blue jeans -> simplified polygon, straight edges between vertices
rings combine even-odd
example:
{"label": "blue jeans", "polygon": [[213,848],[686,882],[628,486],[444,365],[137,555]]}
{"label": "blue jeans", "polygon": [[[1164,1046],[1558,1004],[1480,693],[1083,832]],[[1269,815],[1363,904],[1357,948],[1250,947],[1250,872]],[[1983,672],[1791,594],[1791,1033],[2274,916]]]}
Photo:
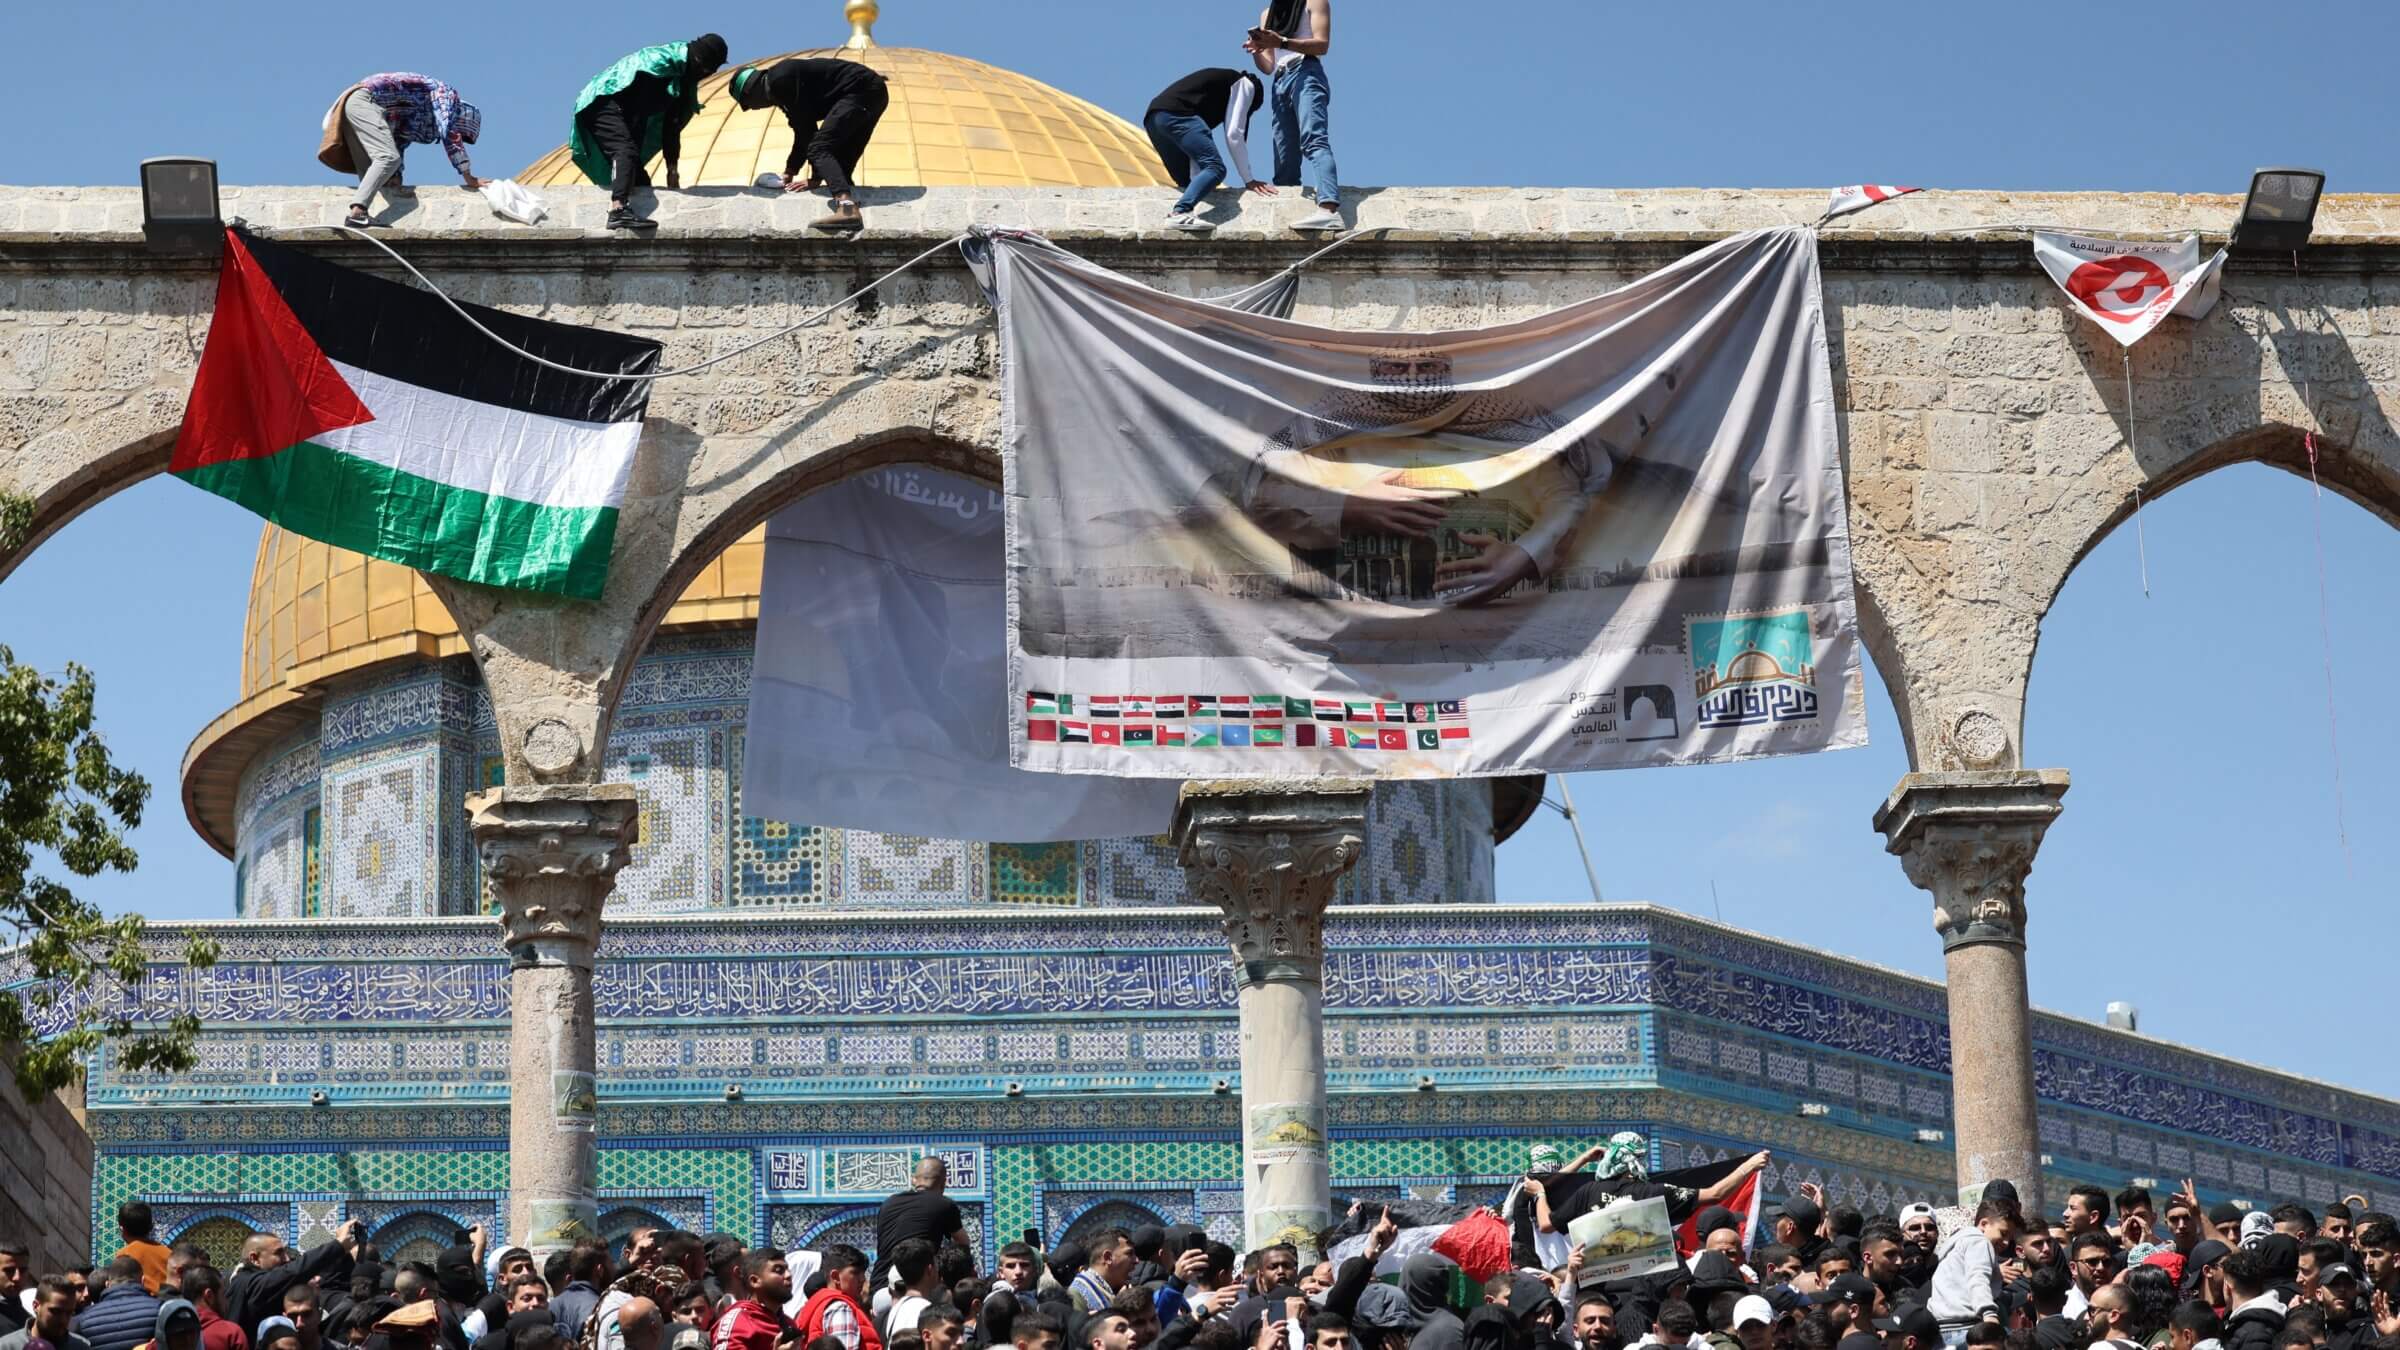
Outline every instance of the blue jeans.
{"label": "blue jeans", "polygon": [[1275,184],[1285,186],[1300,185],[1320,206],[1331,209],[1339,205],[1338,175],[1330,142],[1329,120],[1330,88],[1320,60],[1310,55],[1285,65],[1275,75],[1270,99],[1275,131]]}
{"label": "blue jeans", "polygon": [[1192,210],[1228,175],[1224,159],[1218,152],[1215,137],[1208,125],[1198,117],[1157,110],[1149,113],[1144,125],[1152,144],[1176,185],[1185,189],[1174,208],[1178,213]]}

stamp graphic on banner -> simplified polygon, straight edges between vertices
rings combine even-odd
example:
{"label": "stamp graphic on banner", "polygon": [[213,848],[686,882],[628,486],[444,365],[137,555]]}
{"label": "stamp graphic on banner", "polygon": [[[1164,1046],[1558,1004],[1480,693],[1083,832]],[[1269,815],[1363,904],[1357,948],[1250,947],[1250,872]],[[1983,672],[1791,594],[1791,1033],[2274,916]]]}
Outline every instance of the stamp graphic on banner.
{"label": "stamp graphic on banner", "polygon": [[[1426,333],[1353,333],[1272,322],[1148,288],[1043,245],[991,240],[1002,336],[1013,764],[1065,774],[1449,777],[1700,762],[1863,745],[1864,707],[1839,456],[1813,232],[1786,228],[1735,236],[1609,294],[1495,328]],[[1680,666],[1686,616],[1801,610],[1809,674],[1715,671],[1727,695],[1701,711]],[[1187,728],[1179,744],[1143,733],[1176,697]],[[1650,689],[1638,741],[1625,728],[1631,686]],[[1069,700],[1089,734],[1071,735]]]}
{"label": "stamp graphic on banner", "polygon": [[2035,258],[2076,307],[2122,345],[2130,347],[2172,314],[2195,320],[2206,316],[2220,296],[2222,268],[2228,253],[2223,249],[2203,261],[2197,235],[2174,243],[2135,241],[2038,231],[2034,235]]}
{"label": "stamp graphic on banner", "polygon": [[1686,620],[1692,661],[1697,725],[1704,729],[1813,722],[1821,711],[1810,614],[1804,608],[1773,613]]}

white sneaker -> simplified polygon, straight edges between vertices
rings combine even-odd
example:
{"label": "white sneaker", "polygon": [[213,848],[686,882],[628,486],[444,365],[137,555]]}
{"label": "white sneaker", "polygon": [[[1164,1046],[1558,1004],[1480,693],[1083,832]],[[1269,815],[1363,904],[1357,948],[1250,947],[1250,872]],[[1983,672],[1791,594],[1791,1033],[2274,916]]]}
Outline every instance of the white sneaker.
{"label": "white sneaker", "polygon": [[1167,218],[1168,228],[1188,232],[1212,232],[1214,225],[1199,218],[1194,211],[1171,211]]}
{"label": "white sneaker", "polygon": [[1346,228],[1344,220],[1337,210],[1321,207],[1316,213],[1302,218],[1293,222],[1291,228],[1303,231],[1339,231]]}

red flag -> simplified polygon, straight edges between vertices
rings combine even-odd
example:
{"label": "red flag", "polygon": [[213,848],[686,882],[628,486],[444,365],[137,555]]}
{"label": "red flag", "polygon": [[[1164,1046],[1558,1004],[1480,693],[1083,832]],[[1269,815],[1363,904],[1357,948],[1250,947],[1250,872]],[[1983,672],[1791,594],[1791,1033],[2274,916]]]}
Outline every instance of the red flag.
{"label": "red flag", "polygon": [[[1731,1211],[1741,1223],[1741,1245],[1746,1255],[1752,1248],[1757,1227],[1761,1196],[1759,1182],[1760,1172],[1752,1171],[1731,1194],[1718,1203]],[[1695,1231],[1699,1214],[1698,1210],[1678,1226],[1676,1240],[1678,1251],[1688,1260],[1701,1251],[1701,1242]]]}
{"label": "red flag", "polygon": [[1508,1225],[1486,1209],[1477,1209],[1473,1214],[1449,1226],[1432,1244],[1431,1251],[1451,1260],[1472,1280],[1479,1283],[1511,1268],[1510,1239]]}

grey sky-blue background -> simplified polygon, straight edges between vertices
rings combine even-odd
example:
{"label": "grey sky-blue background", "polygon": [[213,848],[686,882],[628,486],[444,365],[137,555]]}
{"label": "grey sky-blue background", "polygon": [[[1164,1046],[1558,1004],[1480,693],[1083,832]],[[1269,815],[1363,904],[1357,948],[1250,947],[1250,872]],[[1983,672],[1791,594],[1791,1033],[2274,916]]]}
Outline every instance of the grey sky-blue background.
{"label": "grey sky-blue background", "polygon": [[[2400,191],[2399,99],[2389,78],[2400,10],[2366,0],[2275,7],[2224,3],[1688,5],[1340,0],[1332,59],[1335,149],[1349,184],[1817,187],[1864,179],[1966,188],[2239,192],[2256,164],[2321,166],[2333,191]],[[2045,626],[2027,731],[2027,762],[2071,769],[2076,783],[2030,881],[2031,973],[2038,1004],[2091,1018],[2112,998],[2139,1003],[2151,1034],[2364,1089],[2400,1096],[2377,1032],[2400,939],[2394,671],[2400,671],[2400,536],[2359,508],[2275,470],[2226,470],[2153,502],[2144,519],[2152,596],[2143,598],[2132,530],[2105,539],[2078,568]],[[229,182],[330,182],[312,157],[321,110],[343,84],[373,70],[418,69],[446,78],[486,110],[478,169],[508,175],[565,138],[574,91],[624,50],[716,29],[741,60],[842,39],[839,0],[385,6],[123,3],[17,5],[0,25],[18,59],[0,88],[0,177],[12,183],[128,183],[147,154],[212,154]],[[103,504],[44,547],[0,589],[0,639],[45,668],[92,666],[111,743],[156,785],[139,874],[90,888],[107,905],[173,918],[229,916],[232,872],[182,821],[173,783],[187,740],[234,700],[256,520],[218,498],[160,479]],[[1573,785],[1608,898],[1651,900],[1840,953],[1938,977],[1929,898],[1909,886],[1867,822],[1906,764],[1887,699],[1870,692],[1871,748],[1794,760],[1577,777]],[[877,37],[1015,68],[1135,120],[1154,91],[1197,65],[1235,63],[1255,6],[1151,0],[1046,4],[888,0]],[[1547,811],[1500,852],[1500,894],[1512,901],[1583,903],[1589,894],[1563,819]],[[2348,849],[2338,829],[2312,513],[2321,510]],[[446,192],[438,157],[419,147],[417,180]]]}

